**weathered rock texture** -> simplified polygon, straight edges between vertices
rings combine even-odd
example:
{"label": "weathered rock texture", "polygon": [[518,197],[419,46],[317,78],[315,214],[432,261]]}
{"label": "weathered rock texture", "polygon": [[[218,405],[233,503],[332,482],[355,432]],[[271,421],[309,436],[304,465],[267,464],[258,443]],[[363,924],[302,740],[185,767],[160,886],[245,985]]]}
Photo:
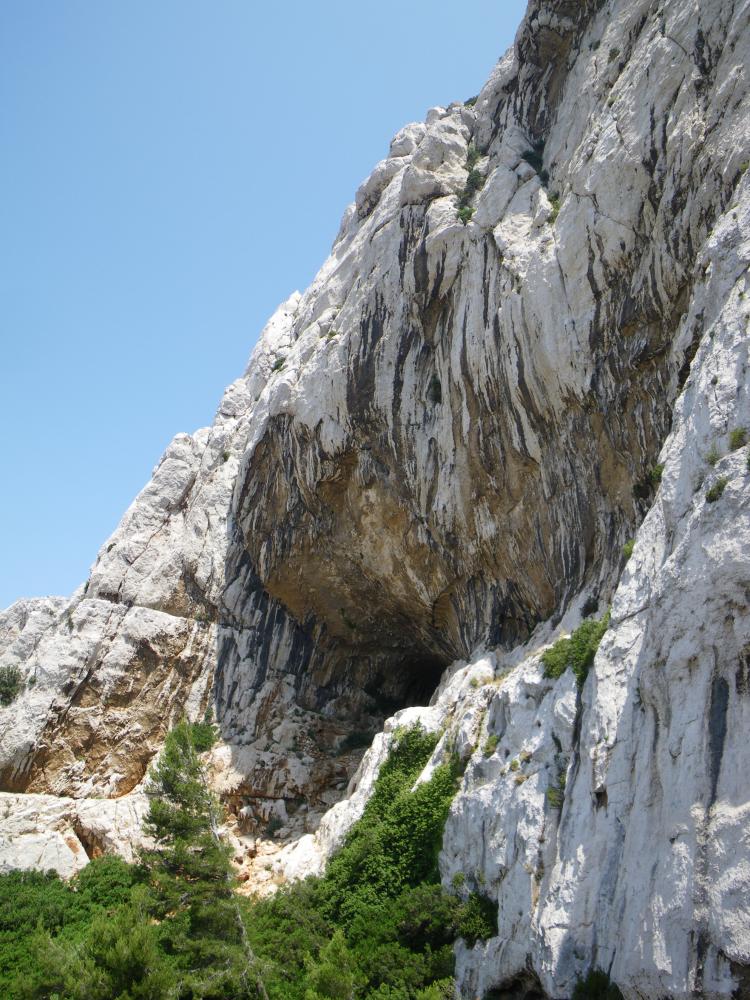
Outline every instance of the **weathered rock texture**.
{"label": "weathered rock texture", "polygon": [[[445,669],[457,659],[426,717],[458,743],[470,763],[445,833],[445,879],[459,871],[500,901],[498,937],[458,954],[462,996],[569,996],[576,977],[594,964],[606,968],[628,997],[750,996],[750,744],[750,531],[748,454],[728,435],[750,423],[747,389],[750,232],[749,0],[532,0],[517,39],[473,105],[438,108],[400,132],[345,214],[332,254],[305,295],[294,294],[270,320],[244,376],[228,388],[211,429],[176,437],[72,601],[22,602],[1,616],[2,662],[20,664],[28,683],[22,697],[0,715],[2,785],[13,792],[116,797],[137,788],[170,723],[214,705],[224,740],[212,761],[239,845],[275,825],[287,846],[264,869],[269,880],[319,868],[361,808],[388,740],[379,737],[349,791],[312,837],[325,810],[341,799],[361,757],[345,738],[377,731],[394,710],[428,703]],[[570,677],[546,681],[537,660],[541,644],[612,602],[612,624],[582,693]],[[483,178],[466,225],[457,216],[458,196],[477,182]],[[635,552],[623,570],[622,545],[635,534]],[[718,501],[705,496],[717,480],[728,480]],[[489,757],[482,749],[487,734],[498,738]]]}

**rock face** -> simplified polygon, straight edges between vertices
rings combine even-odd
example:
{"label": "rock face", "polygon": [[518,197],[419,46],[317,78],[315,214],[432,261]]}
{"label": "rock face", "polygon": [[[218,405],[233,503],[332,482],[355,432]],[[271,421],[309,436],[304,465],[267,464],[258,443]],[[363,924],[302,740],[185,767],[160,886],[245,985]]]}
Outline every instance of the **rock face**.
{"label": "rock face", "polygon": [[[395,711],[448,728],[434,759],[456,743],[469,764],[444,835],[443,870],[447,885],[456,873],[499,901],[498,937],[457,954],[462,997],[569,996],[576,978],[593,965],[606,969],[628,997],[750,996],[750,750],[750,569],[748,344],[750,231],[749,1],[532,0],[516,41],[472,106],[453,104],[402,130],[346,211],[331,255],[305,295],[294,294],[271,319],[243,377],[228,388],[211,429],[176,437],[73,599],[22,602],[0,616],[1,663],[21,666],[27,687],[0,715],[0,781],[45,816],[51,795],[107,808],[138,787],[170,724],[213,706],[224,738],[211,763],[236,836],[270,841],[271,822],[285,845],[266,866],[270,881],[318,870],[358,814],[387,747],[390,722],[360,765],[360,749]],[[612,603],[611,622],[586,685],[544,678],[538,655],[546,642]],[[635,548],[626,565],[621,546],[634,536]]]}

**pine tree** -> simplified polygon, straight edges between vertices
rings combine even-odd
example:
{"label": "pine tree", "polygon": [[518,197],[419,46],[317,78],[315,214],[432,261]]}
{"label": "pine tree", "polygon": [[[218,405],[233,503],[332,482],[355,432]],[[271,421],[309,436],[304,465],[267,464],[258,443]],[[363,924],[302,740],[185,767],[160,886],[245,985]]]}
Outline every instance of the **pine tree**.
{"label": "pine tree", "polygon": [[179,997],[224,1000],[268,1000],[257,962],[250,947],[234,892],[234,881],[229,859],[231,850],[219,839],[220,805],[209,789],[196,744],[204,750],[210,745],[205,724],[195,727],[184,720],[168,734],[162,754],[151,772],[146,790],[151,800],[143,830],[154,840],[154,848],[142,852],[141,862],[147,869],[154,899],[154,916],[160,921],[165,949],[175,958],[185,977]]}

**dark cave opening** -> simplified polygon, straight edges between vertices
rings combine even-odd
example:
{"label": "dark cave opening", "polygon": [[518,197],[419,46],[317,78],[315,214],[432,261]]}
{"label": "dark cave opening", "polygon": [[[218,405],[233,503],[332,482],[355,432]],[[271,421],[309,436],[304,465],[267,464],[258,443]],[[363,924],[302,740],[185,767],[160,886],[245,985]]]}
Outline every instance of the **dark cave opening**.
{"label": "dark cave opening", "polygon": [[384,719],[407,707],[428,705],[441,680],[443,674],[450,661],[446,658],[431,654],[426,653],[406,657],[386,669],[381,669],[364,685],[364,691],[371,701],[371,710],[373,714]]}

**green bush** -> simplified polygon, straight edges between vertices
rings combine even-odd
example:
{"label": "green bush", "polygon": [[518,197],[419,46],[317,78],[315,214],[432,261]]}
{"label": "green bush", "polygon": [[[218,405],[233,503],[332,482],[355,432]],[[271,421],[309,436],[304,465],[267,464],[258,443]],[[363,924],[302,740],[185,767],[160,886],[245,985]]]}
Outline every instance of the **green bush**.
{"label": "green bush", "polygon": [[67,1000],[259,1000],[333,1000],[354,995],[365,1000],[442,1000],[453,995],[453,943],[459,935],[470,943],[496,933],[497,909],[491,901],[475,894],[462,901],[441,888],[437,862],[445,822],[461,771],[453,759],[436,769],[428,780],[413,788],[439,739],[418,727],[398,732],[362,816],[328,866],[325,875],[288,886],[264,901],[235,895],[226,849],[217,837],[218,805],[207,789],[194,735],[213,732],[209,721],[198,726],[184,722],[169,734],[162,755],[150,774],[151,805],[147,826],[157,845],[145,851],[139,868],[112,857],[91,863],[69,887],[53,876],[29,873],[0,877],[0,997],[48,999],[55,993]]}
{"label": "green bush", "polygon": [[0,669],[0,705],[7,706],[11,704],[19,694],[23,687],[21,671],[15,666],[2,666]]}
{"label": "green bush", "polygon": [[278,372],[284,368],[286,358],[283,356],[278,356],[274,362],[272,366],[272,372]]}
{"label": "green bush", "polygon": [[706,462],[711,466],[715,466],[721,457],[721,455],[714,442],[705,457]]}
{"label": "green bush", "polygon": [[661,482],[664,468],[664,464],[656,464],[648,471],[648,481],[656,488]]}
{"label": "green bush", "polygon": [[484,177],[476,168],[472,168],[469,172],[465,186],[463,197],[471,197],[484,186]]}
{"label": "green bush", "polygon": [[499,737],[495,734],[489,734],[485,741],[483,749],[483,753],[485,757],[489,757],[493,755],[499,742]]}
{"label": "green bush", "polygon": [[552,808],[557,809],[562,809],[564,802],[567,775],[563,769],[558,775],[556,783],[549,786],[546,791],[546,798]]}
{"label": "green bush", "polygon": [[475,95],[464,101],[464,106],[469,107],[473,107],[476,103],[478,99],[478,95]]}
{"label": "green bush", "polygon": [[330,861],[325,875],[284,888],[270,899],[246,903],[248,936],[261,963],[270,1000],[299,1000],[338,995],[321,993],[325,982],[330,990],[353,984],[358,997],[403,997],[410,1000],[452,978],[453,965],[452,943],[458,933],[457,924],[461,902],[440,887],[437,861],[445,819],[457,786],[458,770],[454,762],[437,769],[430,780],[411,790],[437,743],[437,736],[418,727],[398,733],[360,821],[352,828],[339,852]]}
{"label": "green bush", "polygon": [[546,677],[557,679],[570,667],[573,671],[579,686],[583,686],[602,638],[609,625],[610,614],[608,612],[601,620],[587,619],[569,637],[561,639],[543,653],[541,659]]}
{"label": "green bush", "polygon": [[71,883],[64,882],[53,872],[18,871],[0,876],[0,996],[12,1000],[25,996],[33,996],[37,987],[42,990],[45,974],[39,960],[39,952],[45,945],[44,934],[53,935],[62,941],[76,944],[83,941],[90,926],[97,916],[106,914],[129,901],[131,890],[143,876],[141,872],[116,856],[93,860]]}
{"label": "green bush", "polygon": [[747,444],[748,438],[748,432],[746,427],[737,427],[730,432],[729,437],[729,445],[730,451],[735,451]]}
{"label": "green bush", "polygon": [[211,749],[218,738],[218,733],[216,725],[211,720],[210,713],[207,711],[202,722],[188,723],[193,745],[197,753],[205,752]]}
{"label": "green bush", "polygon": [[727,477],[719,477],[706,493],[706,501],[711,503],[717,501],[722,495],[729,480]]}
{"label": "green bush", "polygon": [[559,215],[561,204],[561,200],[558,194],[550,194],[549,199],[552,209],[549,218],[550,224],[554,225]]}
{"label": "green bush", "polygon": [[629,560],[632,555],[634,548],[635,541],[631,539],[623,545],[622,550],[623,556],[625,557],[626,561]]}
{"label": "green bush", "polygon": [[458,217],[465,226],[470,220],[474,212],[471,202],[474,196],[483,186],[486,178],[474,167],[481,155],[472,142],[468,147],[467,158],[467,166],[468,174],[465,186],[458,199]]}
{"label": "green bush", "polygon": [[473,892],[463,904],[459,907],[456,919],[456,925],[459,937],[463,938],[468,946],[472,947],[478,940],[486,940],[497,935],[498,915],[498,903],[483,895]]}

